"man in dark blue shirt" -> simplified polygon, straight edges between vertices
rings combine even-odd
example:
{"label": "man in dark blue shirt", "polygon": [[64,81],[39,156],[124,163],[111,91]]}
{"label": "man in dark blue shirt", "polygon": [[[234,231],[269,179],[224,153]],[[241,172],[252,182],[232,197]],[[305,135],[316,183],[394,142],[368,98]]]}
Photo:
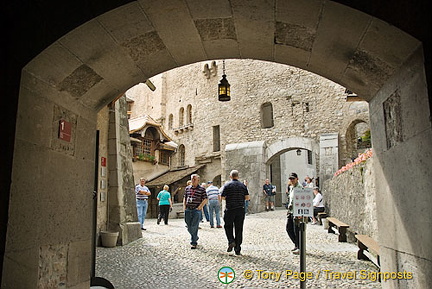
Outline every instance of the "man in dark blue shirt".
{"label": "man in dark blue shirt", "polygon": [[275,187],[271,184],[269,179],[267,179],[266,178],[265,183],[263,186],[263,192],[265,196],[266,200],[266,211],[272,210],[273,212],[274,210],[275,191]]}
{"label": "man in dark blue shirt", "polygon": [[244,207],[245,201],[250,199],[247,187],[243,183],[238,180],[239,174],[237,170],[231,170],[230,175],[231,181],[224,185],[221,196],[226,202],[224,217],[224,227],[228,242],[228,247],[227,252],[231,252],[234,248],[236,255],[241,255],[241,250],[243,227],[245,216],[245,212]]}

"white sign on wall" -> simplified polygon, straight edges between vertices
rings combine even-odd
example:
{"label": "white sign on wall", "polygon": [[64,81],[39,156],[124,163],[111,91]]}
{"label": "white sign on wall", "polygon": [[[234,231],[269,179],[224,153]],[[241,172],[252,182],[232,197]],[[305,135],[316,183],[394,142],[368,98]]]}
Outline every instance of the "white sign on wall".
{"label": "white sign on wall", "polygon": [[298,216],[313,217],[313,201],[314,197],[313,190],[312,188],[299,188],[295,187],[294,190],[293,210],[295,218],[296,217]]}

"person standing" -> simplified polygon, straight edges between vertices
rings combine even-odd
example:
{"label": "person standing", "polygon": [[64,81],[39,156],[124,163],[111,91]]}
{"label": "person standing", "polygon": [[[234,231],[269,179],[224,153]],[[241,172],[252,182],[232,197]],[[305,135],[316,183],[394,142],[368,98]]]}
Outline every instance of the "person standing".
{"label": "person standing", "polygon": [[209,217],[210,221],[210,227],[214,229],[214,216],[215,214],[216,222],[216,227],[218,228],[222,228],[220,220],[220,216],[221,196],[219,190],[219,188],[213,185],[212,181],[208,181],[208,186],[206,190],[207,195],[208,199]]}
{"label": "person standing", "polygon": [[146,217],[148,206],[148,199],[151,194],[151,193],[147,186],[145,186],[146,180],[145,178],[140,178],[140,183],[136,185],[135,189],[136,197],[137,210],[138,214],[138,219],[140,223],[141,227],[142,230],[146,230],[144,227],[144,222]]}
{"label": "person standing", "polygon": [[226,202],[226,207],[224,217],[224,227],[227,239],[228,239],[228,247],[227,252],[231,252],[234,248],[236,255],[241,255],[241,247],[243,236],[243,227],[245,216],[244,205],[246,200],[250,200],[248,191],[245,185],[238,180],[239,176],[239,172],[236,170],[231,170],[230,175],[231,181],[224,185],[221,196]]}
{"label": "person standing", "polygon": [[191,174],[191,185],[187,186],[185,190],[183,201],[183,208],[185,212],[185,221],[187,225],[187,229],[191,236],[191,249],[197,249],[198,233],[198,229],[201,217],[200,213],[203,207],[207,202],[207,195],[205,190],[206,189],[199,185],[200,180],[200,176],[197,174]]}
{"label": "person standing", "polygon": [[161,219],[165,219],[164,220],[165,225],[168,225],[168,220],[170,209],[172,209],[172,204],[171,195],[169,191],[169,187],[168,185],[164,185],[163,190],[159,192],[157,196],[157,200],[159,201],[159,213],[157,221],[158,226],[160,223]]}
{"label": "person standing", "polygon": [[[210,222],[210,218],[207,204],[205,204],[201,212],[200,222],[204,222],[203,219],[203,214],[205,217],[207,222]],[[207,188],[207,185],[204,181],[202,184],[201,182],[201,186],[205,189]]]}
{"label": "person standing", "polygon": [[263,192],[265,196],[266,200],[266,211],[272,210],[273,212],[274,208],[274,201],[275,197],[274,196],[275,190],[272,184],[270,182],[268,178],[267,180],[266,178],[265,183],[263,186]]}
{"label": "person standing", "polygon": [[294,247],[291,251],[295,254],[300,254],[299,245],[300,218],[294,218],[293,212],[293,208],[294,188],[302,188],[302,185],[299,183],[297,174],[292,172],[289,176],[289,182],[290,184],[287,189],[287,194],[289,195],[288,206],[286,230],[290,239],[294,243]]}

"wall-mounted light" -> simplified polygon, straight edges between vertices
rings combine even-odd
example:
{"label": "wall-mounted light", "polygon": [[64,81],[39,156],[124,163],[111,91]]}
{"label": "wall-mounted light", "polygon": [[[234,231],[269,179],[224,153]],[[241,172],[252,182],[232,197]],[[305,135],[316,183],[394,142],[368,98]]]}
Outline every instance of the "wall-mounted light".
{"label": "wall-mounted light", "polygon": [[230,85],[227,79],[226,80],[225,67],[225,62],[223,59],[223,74],[219,84],[218,85],[218,100],[221,101],[230,101]]}
{"label": "wall-mounted light", "polygon": [[300,156],[301,155],[301,151],[302,150],[298,149],[296,151],[297,156]]}

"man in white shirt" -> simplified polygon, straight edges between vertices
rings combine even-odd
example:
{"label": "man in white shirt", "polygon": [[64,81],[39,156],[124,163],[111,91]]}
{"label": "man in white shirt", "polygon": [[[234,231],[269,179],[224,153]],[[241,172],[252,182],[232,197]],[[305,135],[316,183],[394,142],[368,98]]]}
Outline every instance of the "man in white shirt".
{"label": "man in white shirt", "polygon": [[135,189],[136,197],[137,210],[138,214],[138,219],[141,225],[141,230],[146,230],[144,227],[144,222],[145,220],[148,207],[148,198],[151,194],[151,193],[147,186],[145,186],[146,180],[145,178],[140,178],[140,183],[136,185]]}

